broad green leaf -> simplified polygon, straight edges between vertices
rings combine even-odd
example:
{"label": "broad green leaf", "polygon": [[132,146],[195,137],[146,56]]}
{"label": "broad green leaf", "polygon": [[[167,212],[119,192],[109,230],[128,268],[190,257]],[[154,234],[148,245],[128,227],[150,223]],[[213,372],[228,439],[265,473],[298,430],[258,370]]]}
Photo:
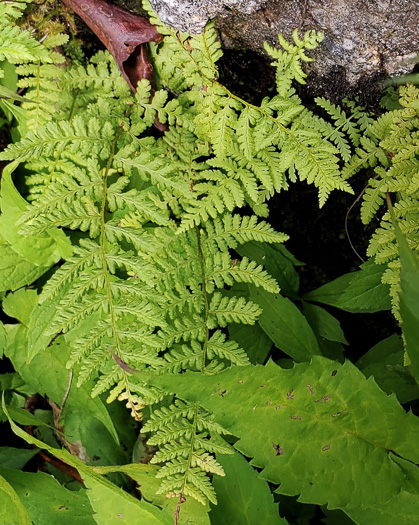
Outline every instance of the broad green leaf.
{"label": "broad green leaf", "polygon": [[414,464],[419,462],[419,419],[411,413],[406,413],[393,396],[387,396],[373,381],[368,379],[349,361],[342,365],[321,357],[313,357],[312,362],[298,364],[292,369],[285,370],[270,362],[265,366],[237,367],[213,376],[189,372],[183,375],[164,376],[153,378],[154,384],[166,388],[186,400],[196,402],[214,413],[217,421],[239,439],[234,446],[246,456],[254,458],[252,464],[262,469],[262,477],[281,486],[277,490],[286,495],[298,495],[302,503],[328,504],[328,508],[361,509],[375,505],[385,506],[398,492],[411,490],[411,473],[400,466],[400,459],[417,470]]}
{"label": "broad green leaf", "polygon": [[338,320],[323,308],[319,306],[304,302],[303,305],[303,311],[313,329],[320,337],[329,341],[338,342],[345,344],[348,344]]}
{"label": "broad green leaf", "polygon": [[9,293],[3,301],[3,308],[7,315],[17,319],[27,327],[29,324],[31,314],[38,301],[38,295],[36,290],[27,290],[21,289],[13,293]]}
{"label": "broad green leaf", "polygon": [[[71,386],[60,421],[64,425],[66,438],[70,443],[77,444],[79,453],[95,459],[96,464],[117,463],[126,461],[126,457],[117,445],[119,439],[111,419],[102,401],[98,398],[92,398],[90,394],[93,386],[91,380],[79,388],[75,388],[75,384],[72,380]],[[70,354],[70,349],[61,336],[52,345],[36,355],[29,365],[26,361],[27,345],[27,330],[21,325],[16,325],[9,333],[9,342],[6,355],[12,362],[14,367],[21,375],[23,379],[42,395],[46,395],[60,407],[70,381],[70,372],[65,366]],[[109,433],[103,431],[105,426]]]}
{"label": "broad green leaf", "polygon": [[0,85],[4,86],[13,91],[16,91],[18,88],[17,84],[18,80],[18,76],[16,72],[16,65],[12,64],[6,60],[0,62],[0,69],[3,73],[3,77],[0,80]]}
{"label": "broad green leaf", "polygon": [[14,469],[22,469],[29,460],[39,452],[35,449],[22,449],[10,447],[0,447],[0,465],[7,468]]}
{"label": "broad green leaf", "polygon": [[401,281],[400,304],[400,313],[402,321],[402,328],[406,343],[406,352],[410,361],[410,369],[418,384],[419,384],[419,259],[416,253],[412,251],[396,223],[395,224],[397,240],[399,250],[401,265],[400,277]]}
{"label": "broad green leaf", "polygon": [[27,125],[28,113],[21,106],[15,105],[13,101],[9,99],[0,97],[0,107],[4,108],[5,114],[9,116],[12,121],[14,117],[19,125],[19,132],[14,126],[11,130],[12,141],[15,142],[21,138],[21,136],[27,132]]}
{"label": "broad green leaf", "polygon": [[235,323],[228,325],[228,327],[230,338],[236,341],[246,352],[252,364],[263,364],[265,361],[272,347],[272,340],[267,336],[258,323],[253,326]]}
{"label": "broad green leaf", "polygon": [[[0,106],[7,118],[9,124],[11,124],[14,116],[19,123],[20,131],[24,133],[27,131],[26,122],[28,118],[28,113],[21,107],[14,104],[13,100],[23,102],[27,101],[27,99],[17,94],[18,84],[17,86],[18,77],[16,70],[16,66],[5,60],[0,63],[0,69],[4,74],[3,78],[0,78]],[[12,127],[11,133],[13,138],[13,134],[17,131]]]}
{"label": "broad green leaf", "polygon": [[66,291],[66,287],[62,292],[55,297],[35,307],[32,311],[28,329],[28,338],[27,359],[28,365],[36,355],[47,347],[51,340],[51,336],[47,334],[47,330],[55,315],[57,306]]}
{"label": "broad green leaf", "polygon": [[167,514],[148,503],[144,501],[139,502],[117,487],[99,482],[96,478],[84,475],[84,482],[88,490],[88,494],[91,505],[95,511],[94,518],[98,525],[132,525],[136,523],[143,523],[149,525],[161,525],[163,524],[172,525],[173,521]]}
{"label": "broad green leaf", "polygon": [[[26,410],[25,409],[11,406],[7,406],[7,410],[10,416],[17,422],[22,425],[29,426],[48,426],[47,424],[40,420],[31,413]],[[0,409],[0,413],[3,413],[2,409]]]}
{"label": "broad green leaf", "polygon": [[341,362],[344,360],[344,348],[341,342],[346,342],[343,331],[341,329],[339,321],[323,308],[319,306],[303,301],[303,312],[313,331],[316,336],[322,355],[331,359]]}
{"label": "broad green leaf", "polygon": [[289,299],[280,295],[275,295],[250,285],[250,299],[262,307],[263,311],[259,319],[259,324],[277,347],[298,362],[309,360],[311,356],[321,354],[316,338],[309,324],[304,316],[294,303]]}
{"label": "broad green leaf", "polygon": [[15,372],[11,373],[6,373],[0,374],[0,391],[14,390],[14,391],[25,394],[28,396],[34,393],[33,389],[25,383],[19,374]]}
{"label": "broad green leaf", "polygon": [[4,326],[2,322],[0,320],[0,360],[3,356],[3,353],[6,346],[7,334]]}
{"label": "broad green leaf", "polygon": [[[156,494],[161,484],[161,479],[155,477],[160,469],[157,465],[143,464],[138,463],[120,466],[110,467],[95,467],[94,470],[101,474],[105,474],[115,472],[122,472],[134,480],[138,484],[143,498],[147,501],[163,509],[163,510],[172,520],[178,503],[178,498],[168,498],[163,495]],[[189,497],[185,502],[181,504],[180,513],[180,524],[197,525],[210,525],[210,520],[208,514],[210,509],[208,504],[204,506],[193,498]]]}
{"label": "broad green leaf", "polygon": [[271,491],[266,481],[259,477],[257,472],[246,460],[242,455],[237,452],[230,456],[218,456],[217,459],[224,469],[226,477],[214,477],[213,484],[216,491],[218,503],[210,512],[211,525],[224,525],[228,523],[238,525],[253,525],[258,523],[263,524],[275,525],[280,524],[284,525],[289,522],[279,516],[278,505],[274,503]]}
{"label": "broad green leaf", "polygon": [[3,170],[0,197],[1,212],[0,221],[0,237],[4,240],[5,244],[0,257],[0,288],[5,290],[10,289],[14,290],[21,286],[32,282],[63,257],[70,255],[72,250],[70,241],[63,232],[57,229],[51,229],[51,233],[47,232],[40,235],[26,236],[19,234],[17,222],[27,207],[27,203],[17,191],[12,180],[12,174],[18,165],[16,161],[7,165]]}
{"label": "broad green leaf", "polygon": [[6,480],[0,475],[0,506],[2,519],[7,518],[7,525],[31,525],[31,520],[17,494]]}
{"label": "broad green leaf", "polygon": [[7,243],[2,243],[0,238],[0,291],[16,290],[21,287],[32,283],[44,274],[49,268],[49,266],[39,266],[30,261],[27,260],[20,255]]}
{"label": "broad green leaf", "polygon": [[408,367],[404,366],[404,349],[402,340],[400,336],[394,334],[377,344],[372,348],[360,359],[355,363],[364,374],[367,377],[373,376],[378,385],[389,394],[394,392],[400,403],[405,403],[419,398],[419,387],[414,378],[410,372]]}
{"label": "broad green leaf", "polygon": [[403,490],[401,493],[396,495],[387,502],[384,506],[380,505],[373,506],[365,509],[348,509],[344,512],[358,525],[417,525],[419,512],[419,496]]}
{"label": "broad green leaf", "polygon": [[[138,500],[95,472],[93,468],[88,466],[64,449],[56,449],[44,443],[27,433],[15,424],[9,416],[9,422],[14,433],[29,443],[46,450],[51,454],[77,469],[89,491],[87,493],[91,505],[96,514],[93,516],[98,525],[131,525],[135,523],[143,523],[149,525],[172,525],[172,520],[164,513],[152,505]],[[6,408],[3,402],[3,411]]]}
{"label": "broad green leaf", "polygon": [[9,482],[20,498],[34,524],[84,525],[94,525],[95,521],[92,516],[93,512],[87,496],[86,490],[71,491],[65,488],[52,476],[42,472],[30,473],[0,467],[0,474]]}
{"label": "broad green leaf", "polygon": [[[7,61],[0,61],[0,70],[3,74],[3,78],[0,78],[0,90],[5,88],[15,94],[18,88],[17,84],[18,78],[16,71],[16,66],[12,64]],[[0,108],[3,112],[6,117],[5,122],[9,124],[13,121],[13,114],[4,103],[4,100],[0,100]]]}
{"label": "broad green leaf", "polygon": [[0,99],[11,99],[15,101],[24,102],[31,102],[32,104],[32,101],[21,96],[16,93],[12,90],[0,84]]}
{"label": "broad green leaf", "polygon": [[341,510],[334,510],[330,511],[324,508],[322,509],[326,516],[327,517],[321,521],[326,525],[351,525],[355,523],[354,521]]}
{"label": "broad green leaf", "polygon": [[326,284],[304,296],[306,300],[327,304],[352,313],[370,313],[390,309],[391,305],[388,285],[382,284],[381,280],[383,274],[387,267],[384,265],[379,265],[375,264],[374,260],[370,259],[365,263],[361,265],[361,270],[346,274],[329,283]]}
{"label": "broad green leaf", "polygon": [[249,242],[237,247],[237,251],[240,255],[245,256],[255,261],[259,264],[265,267],[266,271],[277,281],[282,294],[297,299],[299,287],[299,276],[294,267],[302,264],[282,245],[271,245],[259,242]]}

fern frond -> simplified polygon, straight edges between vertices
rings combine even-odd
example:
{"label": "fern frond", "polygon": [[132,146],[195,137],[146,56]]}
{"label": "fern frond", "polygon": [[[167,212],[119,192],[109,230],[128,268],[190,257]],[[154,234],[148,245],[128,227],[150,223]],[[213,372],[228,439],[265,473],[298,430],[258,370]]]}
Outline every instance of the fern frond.
{"label": "fern frond", "polygon": [[177,373],[185,369],[198,370],[202,370],[204,353],[201,345],[195,341],[191,341],[190,347],[183,345],[178,349],[174,348],[170,351],[165,353],[164,357],[167,362],[159,369],[159,373],[164,373],[168,372]]}
{"label": "fern frond", "polygon": [[83,296],[81,300],[69,306],[65,305],[66,308],[60,309],[58,308],[53,319],[45,333],[52,338],[61,332],[67,332],[95,312],[106,309],[106,296],[97,293],[95,296]]}
{"label": "fern frond", "polygon": [[[27,210],[19,220],[19,224],[22,224],[21,232],[29,234],[38,230],[33,220],[41,217],[45,217],[57,210],[63,212],[66,208],[70,209],[74,201],[80,201],[85,197],[89,197],[92,201],[100,202],[102,195],[102,174],[98,171],[96,162],[89,160],[85,168],[77,165],[70,161],[65,164],[60,164],[59,168],[54,174],[54,179],[41,189],[44,191],[39,193],[36,201]],[[42,164],[38,163],[30,165],[33,170],[35,168],[42,169]]]}
{"label": "fern frond", "polygon": [[71,207],[65,210],[65,202],[63,208],[55,208],[45,215],[39,215],[31,220],[24,228],[25,233],[34,234],[42,233],[54,227],[67,227],[73,229],[79,229],[84,232],[89,231],[91,237],[96,237],[100,231],[100,213],[95,203],[88,196],[84,195],[78,200],[74,200]]}
{"label": "fern frond", "polygon": [[[95,375],[106,362],[106,361],[110,359],[109,350],[105,347],[100,345],[100,340],[98,340],[99,346],[94,348],[95,350],[84,356],[77,379],[77,386],[79,387],[83,385],[88,379]],[[115,383],[115,376],[110,384],[108,384],[108,388]],[[102,377],[102,384],[103,382],[103,375]],[[97,389],[97,384],[95,386]]]}
{"label": "fern frond", "polygon": [[213,247],[217,246],[220,250],[224,251],[228,248],[235,248],[240,244],[253,241],[272,243],[280,243],[284,242],[288,239],[287,235],[277,232],[268,224],[263,221],[258,222],[257,217],[253,216],[244,216],[227,214],[221,218],[221,221],[213,222],[208,222],[205,226],[206,234],[203,243]]}
{"label": "fern frond", "polygon": [[233,179],[227,178],[220,171],[207,172],[208,177],[213,183],[207,182],[198,184],[194,186],[194,192],[196,192],[198,198],[202,195],[202,199],[193,201],[186,209],[183,215],[182,223],[178,231],[180,233],[211,219],[214,219],[226,210],[231,211],[238,207],[242,207],[244,203],[244,194],[240,184]]}
{"label": "fern frond", "polygon": [[251,283],[266,290],[271,293],[278,293],[279,290],[276,281],[265,272],[262,267],[245,257],[234,266],[229,255],[225,253],[216,253],[213,262],[212,268],[209,268],[207,274],[209,283],[218,288],[222,288],[226,285],[230,286],[235,282]]}
{"label": "fern frond", "polygon": [[[336,127],[330,128],[303,106],[290,82],[305,82],[301,63],[310,61],[306,53],[320,42],[321,36],[311,32],[289,44],[280,36],[281,51],[270,49],[277,64],[278,94],[257,106],[249,104],[218,83],[217,61],[222,51],[212,22],[201,35],[189,36],[155,22],[166,39],[150,46],[159,86],[170,88],[153,90],[148,80],[141,81],[132,95],[108,53],[98,53],[88,64],[57,68],[53,46],[63,41],[61,35],[45,42],[49,59],[20,64],[21,85],[27,89],[30,102],[25,107],[30,129],[21,140],[4,151],[0,157],[26,163],[31,201],[19,223],[25,235],[47,231],[52,227],[69,228],[76,246],[73,255],[54,272],[42,291],[41,302],[51,315],[44,337],[67,332],[72,351],[68,366],[79,368],[78,385],[94,378],[93,396],[110,390],[109,400],[123,400],[138,421],[146,404],[160,403],[143,429],[154,434],[149,441],[160,447],[152,462],[162,462],[160,491],[181,498],[191,495],[201,502],[216,501],[208,474],[224,474],[214,455],[231,452],[221,436],[225,431],[201,407],[176,400],[168,409],[168,393],[152,387],[139,376],[196,371],[202,374],[214,374],[229,366],[243,366],[249,362],[246,353],[222,331],[231,322],[254,324],[261,312],[258,305],[223,288],[239,283],[250,283],[277,294],[278,284],[263,268],[247,258],[233,260],[229,250],[249,241],[280,243],[288,238],[256,218],[232,213],[248,204],[259,216],[267,216],[267,200],[298,177],[319,188],[321,205],[333,189],[351,190],[340,174],[339,144],[345,156],[341,132],[355,137],[357,127],[344,123],[344,115],[334,108]],[[170,128],[162,135],[150,130],[156,118]],[[141,373],[130,375],[132,368]]]}
{"label": "fern frond", "polygon": [[266,43],[264,45],[266,52],[272,57],[277,60],[272,64],[277,67],[276,79],[279,96],[286,97],[289,92],[292,81],[295,80],[304,85],[306,76],[301,66],[301,62],[310,62],[313,60],[304,53],[306,49],[311,50],[316,48],[323,39],[323,35],[314,31],[309,31],[305,33],[303,39],[299,39],[297,28],[293,32],[294,45],[290,43],[280,34],[278,36],[279,43],[284,51],[277,49]]}
{"label": "fern frond", "polygon": [[208,327],[213,328],[219,326],[224,327],[229,323],[233,323],[254,324],[262,312],[261,307],[250,301],[246,301],[244,297],[227,297],[216,291],[211,299],[209,310]]}
{"label": "fern frond", "polygon": [[94,155],[104,159],[108,157],[110,153],[110,144],[113,139],[114,133],[111,125],[102,125],[98,119],[92,118],[87,122],[81,117],[75,117],[71,123],[65,121],[55,122],[50,122],[36,131],[29,132],[20,142],[11,145],[4,151],[0,154],[0,160],[16,160],[23,162],[33,158],[53,156],[60,153],[66,147],[70,153],[77,152],[87,155]]}
{"label": "fern frond", "polygon": [[18,26],[12,24],[8,25],[7,16],[14,12],[10,9],[7,13],[2,13],[2,18],[0,24],[1,29],[0,36],[0,61],[6,60],[14,64],[19,64],[29,62],[41,61],[47,63],[51,63],[52,59],[47,49],[41,44],[31,37],[28,31],[21,31]]}
{"label": "fern frond", "polygon": [[191,419],[194,415],[195,407],[187,404],[177,398],[170,407],[162,407],[153,411],[153,413],[146,423],[143,428],[143,432],[152,432],[164,427],[166,424],[171,423],[181,418]]}
{"label": "fern frond", "polygon": [[182,319],[174,319],[173,323],[168,324],[166,328],[159,333],[159,335],[167,347],[170,347],[173,343],[177,343],[182,340],[187,341],[195,340],[203,342],[206,332],[206,325],[203,319],[197,315],[189,316],[185,315]]}
{"label": "fern frond", "polygon": [[10,23],[14,21],[11,19],[18,19],[21,17],[29,2],[29,0],[20,0],[22,1],[10,2],[4,2],[0,4],[0,13],[1,17],[0,19],[2,24]]}
{"label": "fern frond", "polygon": [[40,297],[40,303],[56,296],[66,285],[74,280],[87,268],[93,266],[101,268],[100,247],[97,243],[88,239],[80,239],[80,245],[74,247],[74,255],[60,268],[59,268],[46,284]]}
{"label": "fern frond", "polygon": [[155,411],[143,427],[143,432],[157,431],[148,443],[159,445],[159,450],[151,461],[155,463],[165,463],[158,475],[163,481],[159,492],[164,493],[174,493],[177,497],[181,495],[190,495],[205,505],[206,498],[216,503],[215,494],[205,473],[224,475],[223,469],[211,454],[216,453],[232,453],[231,449],[219,436],[226,431],[218,425],[212,425],[210,415],[194,404],[188,405],[178,400],[174,404]]}
{"label": "fern frond", "polygon": [[152,158],[148,152],[145,152],[133,158],[126,158],[121,154],[115,157],[116,166],[127,167],[133,167],[137,169],[139,174],[146,180],[151,180],[151,183],[161,189],[161,190],[168,189],[179,196],[188,197],[190,193],[190,189],[188,184],[174,176],[173,167],[160,158]]}
{"label": "fern frond", "polygon": [[72,90],[78,90],[78,95],[84,103],[88,101],[97,99],[99,95],[101,97],[127,96],[129,93],[129,88],[126,82],[121,75],[111,55],[106,51],[101,51],[92,57],[91,62],[85,67],[78,65],[67,69],[63,79],[67,89]]}
{"label": "fern frond", "polygon": [[133,189],[126,192],[120,192],[118,188],[110,186],[108,190],[108,200],[109,206],[112,211],[126,207],[131,211],[135,212],[136,218],[141,218],[145,221],[150,221],[163,226],[167,226],[170,224],[169,217],[169,213],[166,205],[151,191],[140,191]]}
{"label": "fern frond", "polygon": [[[419,89],[412,85],[400,88],[400,109],[389,111],[372,123],[368,124],[365,131],[366,135],[360,141],[361,148],[357,148],[356,153],[348,164],[347,173],[353,173],[363,167],[371,166],[375,168],[375,178],[370,180],[362,202],[361,216],[364,223],[368,222],[376,215],[388,192],[394,192],[396,199],[394,207],[399,226],[413,250],[419,250],[419,233],[418,224],[419,210],[417,189],[419,188],[418,164],[419,109],[418,111]],[[399,318],[399,306],[398,293],[400,289],[398,250],[394,229],[389,213],[385,213],[381,219],[380,225],[372,236],[367,252],[368,256],[374,256],[377,263],[389,263],[389,270],[383,275],[383,282],[391,284],[390,293],[392,297],[394,315]]]}
{"label": "fern frond", "polygon": [[376,214],[379,208],[383,203],[386,190],[385,184],[383,184],[383,181],[375,179],[370,179],[368,182],[368,186],[365,191],[361,207],[361,219],[364,224],[368,224],[371,220]]}
{"label": "fern frond", "polygon": [[216,330],[208,341],[207,350],[207,355],[210,360],[215,356],[221,359],[226,360],[238,366],[244,366],[249,363],[248,357],[244,350],[242,350],[236,342],[232,340],[226,340],[226,335],[219,330]]}

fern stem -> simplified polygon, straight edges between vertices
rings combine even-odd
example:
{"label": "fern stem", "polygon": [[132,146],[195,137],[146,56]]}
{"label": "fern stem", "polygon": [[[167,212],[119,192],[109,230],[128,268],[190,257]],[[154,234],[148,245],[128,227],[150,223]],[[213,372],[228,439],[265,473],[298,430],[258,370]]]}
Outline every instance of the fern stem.
{"label": "fern stem", "polygon": [[[121,126],[116,132],[110,148],[110,154],[104,172],[102,182],[103,191],[100,212],[100,248],[105,285],[109,312],[114,342],[114,346],[113,353],[122,360],[122,353],[118,334],[115,310],[113,303],[112,291],[109,276],[106,253],[105,214],[107,199],[107,180],[114,158],[117,142],[124,129]],[[131,400],[132,396],[130,390],[127,373],[121,368],[123,375],[124,386],[131,409],[136,419],[140,419],[139,415],[136,410],[135,405]]]}
{"label": "fern stem", "polygon": [[116,327],[116,318],[114,309],[110,282],[109,279],[105,243],[105,213],[107,198],[107,180],[110,168],[112,164],[115,152],[115,146],[120,134],[118,131],[111,145],[111,152],[106,167],[105,166],[102,182],[102,199],[100,211],[101,230],[100,233],[100,247],[105,284],[106,289],[109,312],[111,319],[112,331],[114,336],[115,346],[114,352],[119,357],[121,357],[121,349]]}
{"label": "fern stem", "polygon": [[201,285],[201,289],[203,297],[204,311],[205,337],[202,350],[201,372],[205,372],[206,357],[207,349],[209,338],[208,317],[209,319],[209,303],[208,296],[206,288],[206,276],[204,262],[204,257],[202,248],[201,237],[199,226],[195,226],[195,230],[197,239],[198,257],[200,265],[201,271],[201,277],[202,281]]}
{"label": "fern stem", "polygon": [[70,108],[68,121],[69,120],[70,122],[71,120],[76,107],[76,104],[78,96],[80,93],[80,88],[77,88],[74,93],[73,96],[72,104]]}

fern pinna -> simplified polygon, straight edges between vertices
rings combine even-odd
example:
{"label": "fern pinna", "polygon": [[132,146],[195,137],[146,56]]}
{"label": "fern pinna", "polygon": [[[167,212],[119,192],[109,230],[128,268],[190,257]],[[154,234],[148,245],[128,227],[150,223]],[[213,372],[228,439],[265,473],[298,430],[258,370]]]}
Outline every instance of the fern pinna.
{"label": "fern pinna", "polygon": [[388,268],[383,276],[383,281],[389,284],[393,302],[393,311],[399,319],[400,263],[399,254],[394,227],[389,212],[382,212],[386,194],[390,193],[395,200],[394,205],[395,216],[402,231],[407,238],[413,250],[418,251],[419,241],[418,215],[419,211],[419,181],[418,177],[419,159],[418,135],[419,131],[419,89],[412,84],[400,87],[399,94],[398,108],[387,112],[367,126],[366,130],[355,153],[344,168],[343,175],[347,178],[364,168],[373,169],[373,176],[369,178],[363,199],[361,210],[362,221],[367,225],[376,215],[380,217],[380,225],[372,236],[367,253],[379,264],[387,264]]}
{"label": "fern pinna", "polygon": [[[264,99],[260,107],[246,103],[218,82],[217,62],[222,52],[211,24],[201,36],[178,35],[154,19],[165,39],[162,44],[151,46],[162,89],[152,96],[149,82],[142,80],[133,96],[107,53],[99,52],[87,67],[75,65],[60,73],[59,92],[38,106],[38,86],[51,77],[51,70],[21,66],[22,84],[28,88],[26,107],[31,116],[21,140],[1,154],[1,159],[26,162],[31,203],[20,219],[21,233],[37,235],[54,227],[65,228],[73,243],[73,254],[54,272],[43,288],[38,305],[51,320],[43,335],[47,339],[69,332],[73,350],[68,367],[80,362],[79,385],[92,376],[97,378],[93,396],[110,390],[109,400],[124,399],[136,419],[141,419],[141,411],[147,404],[160,403],[143,429],[155,433],[149,440],[161,448],[152,460],[161,464],[162,492],[180,498],[191,496],[202,502],[217,500],[206,473],[224,474],[213,454],[230,452],[220,436],[224,431],[198,403],[172,402],[165,391],[147,385],[146,374],[194,370],[211,375],[227,367],[247,365],[248,357],[235,341],[227,339],[224,329],[229,322],[254,324],[262,310],[256,304],[225,289],[237,283],[250,283],[277,294],[278,284],[259,266],[248,258],[236,259],[232,251],[244,241],[283,242],[287,238],[256,217],[267,215],[266,200],[297,177],[317,186],[321,205],[333,189],[352,191],[339,172],[339,148],[332,142],[336,139],[324,121],[303,107],[291,84],[293,80],[305,82],[300,62],[309,60],[304,51],[315,47],[322,38],[311,31],[291,45],[280,36],[283,52],[267,46],[277,66],[277,96]],[[165,135],[155,138],[151,129],[156,118],[170,126]],[[256,214],[248,217],[232,212],[248,204]]]}

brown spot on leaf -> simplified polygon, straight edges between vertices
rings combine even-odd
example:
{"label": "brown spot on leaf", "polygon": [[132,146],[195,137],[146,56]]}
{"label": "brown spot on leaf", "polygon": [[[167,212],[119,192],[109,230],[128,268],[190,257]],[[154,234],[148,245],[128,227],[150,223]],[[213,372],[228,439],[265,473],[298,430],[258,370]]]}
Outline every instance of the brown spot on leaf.
{"label": "brown spot on leaf", "polygon": [[326,451],[330,449],[330,445],[325,445],[327,446],[322,447],[322,451]]}
{"label": "brown spot on leaf", "polygon": [[287,399],[290,400],[294,399],[296,397],[293,395],[294,389],[291,389],[287,394]]}
{"label": "brown spot on leaf", "polygon": [[343,413],[347,413],[347,410],[343,410],[343,411],[338,412],[334,414],[332,414],[332,417],[337,417],[343,414]]}
{"label": "brown spot on leaf", "polygon": [[302,417],[300,416],[291,415],[290,418],[294,420],[302,420]]}
{"label": "brown spot on leaf", "polygon": [[279,444],[272,443],[274,444],[272,446],[275,452],[275,455],[278,456],[283,455],[285,451],[284,450]]}
{"label": "brown spot on leaf", "polygon": [[330,394],[328,395],[322,397],[324,398],[322,398],[325,403],[326,403],[331,399],[331,395]]}
{"label": "brown spot on leaf", "polygon": [[266,385],[264,384],[261,385],[257,388],[260,389],[266,387]]}
{"label": "brown spot on leaf", "polygon": [[244,381],[242,379],[237,382],[240,384],[242,384]]}
{"label": "brown spot on leaf", "polygon": [[276,405],[275,408],[277,410],[278,410],[282,407],[280,405]]}
{"label": "brown spot on leaf", "polygon": [[271,401],[267,401],[266,404],[267,405],[271,405]]}
{"label": "brown spot on leaf", "polygon": [[307,384],[306,386],[310,391],[311,395],[314,395],[315,394],[315,390],[314,389],[311,385]]}
{"label": "brown spot on leaf", "polygon": [[[90,458],[89,457],[86,450],[83,445],[81,441],[82,440],[78,440],[73,443],[66,442],[66,447],[71,454],[79,459],[84,462],[88,462]],[[94,455],[92,459],[94,459]]]}

